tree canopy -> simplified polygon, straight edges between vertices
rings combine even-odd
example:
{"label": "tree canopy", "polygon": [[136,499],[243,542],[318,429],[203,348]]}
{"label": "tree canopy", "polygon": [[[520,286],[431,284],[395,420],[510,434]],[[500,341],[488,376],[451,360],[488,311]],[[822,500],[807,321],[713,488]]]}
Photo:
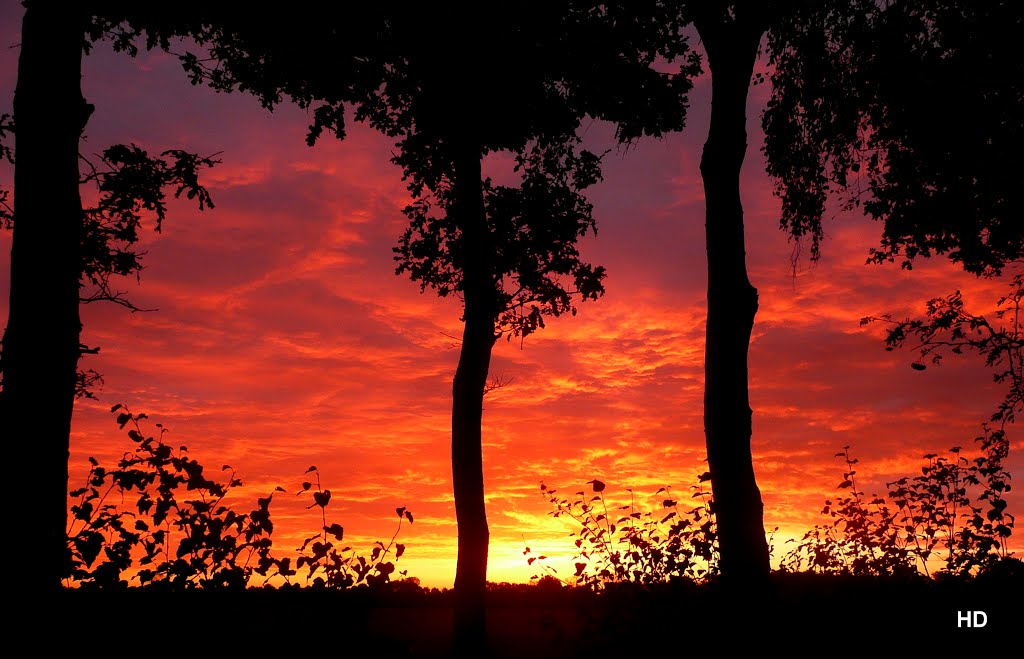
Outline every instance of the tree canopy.
{"label": "tree canopy", "polygon": [[1024,65],[1017,51],[1016,38],[1024,26],[1024,14],[1017,3],[919,0],[881,3],[864,1],[807,3],[784,15],[778,29],[769,32],[772,93],[764,118],[767,164],[783,203],[782,226],[796,236],[810,235],[813,257],[818,255],[827,195],[834,190],[847,210],[858,207],[883,224],[880,246],[870,251],[871,262],[898,261],[908,269],[915,258],[943,254],[974,274],[997,274],[1007,262],[1021,258],[1024,245],[1019,174],[1012,165],[1024,146]]}

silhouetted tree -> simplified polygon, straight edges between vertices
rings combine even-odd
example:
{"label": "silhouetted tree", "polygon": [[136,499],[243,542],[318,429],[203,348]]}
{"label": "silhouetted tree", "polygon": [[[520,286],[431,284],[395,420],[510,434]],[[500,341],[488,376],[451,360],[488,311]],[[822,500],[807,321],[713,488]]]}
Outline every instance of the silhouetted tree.
{"label": "silhouetted tree", "polygon": [[[204,55],[186,54],[182,60],[195,81],[205,81],[217,88],[251,91],[269,108],[286,97],[313,111],[310,145],[326,130],[343,137],[346,103],[355,107],[355,116],[396,140],[396,157],[416,201],[405,211],[411,223],[395,251],[399,270],[442,296],[458,295],[464,303],[464,329],[459,362],[453,382],[452,470],[460,542],[456,580],[457,638],[470,649],[483,639],[488,536],[484,499],[481,432],[482,406],[492,348],[500,336],[523,336],[543,326],[543,316],[574,312],[573,300],[599,297],[604,270],[581,261],[575,241],[594,227],[591,208],[580,192],[600,179],[599,157],[580,148],[575,132],[585,113],[618,121],[621,140],[683,127],[686,93],[698,65],[684,41],[663,38],[673,24],[657,3],[645,3],[646,15],[626,6],[535,2],[458,6],[340,7],[327,3],[268,18],[207,12]],[[513,152],[521,179],[518,187],[498,186],[482,176],[482,158],[495,151]],[[659,56],[684,62],[681,74],[668,76],[649,67]],[[145,15],[125,15],[137,29],[148,25]]]}
{"label": "silhouetted tree", "polygon": [[18,524],[11,525],[21,537],[37,541],[42,550],[33,557],[38,562],[19,571],[22,587],[51,591],[59,587],[61,575],[67,563],[65,535],[67,507],[68,444],[79,354],[79,294],[82,206],[79,192],[78,141],[93,108],[83,98],[80,85],[85,16],[76,8],[39,0],[26,2],[14,105],[16,167],[15,171],[9,319],[3,339],[3,389],[0,393],[0,423],[17,465],[45,464],[48,485],[39,489],[35,505],[16,506]]}
{"label": "silhouetted tree", "polygon": [[670,2],[679,12],[679,24],[692,23],[705,49],[712,80],[711,123],[700,166],[705,188],[708,267],[708,309],[705,372],[705,430],[719,532],[722,578],[739,584],[762,579],[769,573],[769,556],[763,529],[763,505],[753,472],[747,355],[758,299],[746,273],[743,217],[738,176],[746,153],[746,100],[764,37],[771,62],[772,97],[763,116],[767,168],[783,201],[781,226],[797,239],[810,234],[812,258],[818,258],[825,202],[830,191],[841,192],[848,207],[860,206],[885,225],[881,247],[870,254],[873,261],[945,252],[973,271],[999,266],[1022,249],[1014,169],[1003,166],[1020,148],[1021,62],[1013,51],[1013,36],[1022,24],[1018,4],[929,0],[879,2],[725,0],[713,2]]}
{"label": "silhouetted tree", "polygon": [[[99,350],[80,343],[79,303],[107,300],[136,308],[109,285],[111,275],[137,274],[141,267],[138,253],[132,249],[143,214],[155,214],[157,231],[166,213],[165,187],[176,187],[175,195],[199,199],[200,209],[211,202],[198,180],[198,170],[214,162],[183,151],[169,151],[155,159],[136,146],[111,146],[83,177],[80,171],[79,139],[93,110],[81,93],[81,59],[92,31],[90,15],[84,7],[69,8],[41,0],[28,0],[25,5],[13,124],[0,120],[0,137],[11,131],[15,137],[13,157],[5,144],[2,155],[15,164],[13,209],[1,196],[3,225],[13,227],[9,319],[3,336],[0,387],[0,433],[9,441],[15,464],[43,467],[37,505],[17,508],[18,533],[43,547],[32,564],[17,574],[23,588],[37,592],[55,591],[70,568],[66,542],[68,461],[71,420],[75,395],[89,395],[89,387],[99,376],[93,371],[78,371],[79,356]],[[79,188],[82,183],[94,183],[99,193],[97,206],[83,210]]]}

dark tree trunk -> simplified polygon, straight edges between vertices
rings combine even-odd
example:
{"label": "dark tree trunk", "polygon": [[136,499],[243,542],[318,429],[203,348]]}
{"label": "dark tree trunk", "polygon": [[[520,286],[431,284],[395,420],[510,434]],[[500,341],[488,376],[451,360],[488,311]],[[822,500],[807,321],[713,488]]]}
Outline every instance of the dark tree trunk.
{"label": "dark tree trunk", "polygon": [[485,508],[482,451],[482,404],[495,333],[497,296],[493,270],[493,245],[486,222],[481,180],[480,149],[473,145],[463,145],[456,161],[455,181],[456,211],[463,237],[464,317],[465,324],[460,357],[453,384],[452,431],[452,462],[453,484],[458,530],[458,554],[455,584],[455,641],[461,656],[479,656],[486,644],[485,592],[489,537]]}
{"label": "dark tree trunk", "polygon": [[752,416],[748,393],[748,346],[758,303],[757,292],[748,279],[745,262],[744,226],[740,194],[740,172],[746,150],[746,98],[762,31],[736,19],[698,24],[712,74],[712,105],[710,127],[700,166],[705,189],[708,268],[708,312],[706,338],[704,425],[715,508],[723,580],[743,586],[762,582],[770,572],[769,556],[763,525],[763,503],[755,480],[751,452]]}
{"label": "dark tree trunk", "polygon": [[17,503],[17,523],[7,527],[22,549],[21,585],[38,593],[58,590],[67,565],[66,531],[69,440],[80,343],[79,296],[82,208],[79,190],[79,140],[92,109],[81,94],[81,77],[84,25],[78,12],[62,3],[34,1],[26,3],[14,107],[15,135],[15,220],[12,246],[9,317],[3,340],[3,390],[0,394],[0,432],[15,469],[32,475],[33,487]]}

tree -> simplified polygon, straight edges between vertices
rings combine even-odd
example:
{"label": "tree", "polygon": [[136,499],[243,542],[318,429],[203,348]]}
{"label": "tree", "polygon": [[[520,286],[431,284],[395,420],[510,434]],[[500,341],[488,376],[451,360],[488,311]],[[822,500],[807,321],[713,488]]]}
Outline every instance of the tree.
{"label": "tree", "polygon": [[[51,592],[58,588],[70,567],[66,541],[68,460],[72,411],[76,395],[87,395],[98,374],[78,371],[79,356],[99,350],[80,343],[79,304],[104,300],[136,308],[109,286],[111,275],[137,274],[141,268],[140,255],[132,249],[144,214],[154,214],[158,231],[166,213],[165,188],[174,186],[176,195],[198,200],[200,208],[213,204],[198,180],[198,171],[215,161],[175,149],[155,158],[136,146],[111,146],[83,177],[80,173],[79,139],[93,110],[81,93],[81,60],[91,31],[89,15],[82,7],[71,10],[40,0],[26,1],[13,123],[1,122],[0,136],[9,131],[15,134],[14,156],[4,146],[3,155],[15,163],[14,208],[7,207],[5,194],[2,221],[13,228],[9,316],[2,342],[2,388],[0,392],[0,429],[11,444],[17,465],[42,465],[45,476],[38,507],[25,506],[17,511],[19,532],[41,545],[38,565],[20,572],[26,591]],[[96,207],[83,209],[79,188],[82,183],[94,183],[100,195]]]}
{"label": "tree", "polygon": [[[397,270],[442,295],[462,298],[464,329],[458,366],[453,381],[452,426],[452,471],[459,539],[456,591],[456,639],[472,650],[483,640],[488,536],[484,497],[481,422],[491,352],[498,337],[526,336],[544,325],[544,316],[575,313],[575,299],[596,299],[602,292],[603,268],[584,263],[575,247],[577,239],[595,227],[583,190],[600,180],[599,156],[580,149],[575,129],[586,114],[618,121],[620,140],[682,127],[691,77],[698,67],[685,42],[654,38],[670,26],[669,15],[644,14],[618,5],[600,8],[587,3],[536,3],[455,7],[422,6],[338,8],[328,3],[268,19],[213,11],[200,42],[208,48],[206,55],[185,54],[182,61],[195,80],[223,90],[240,89],[254,93],[268,109],[287,98],[314,111],[308,141],[311,145],[326,130],[343,137],[346,106],[355,107],[355,116],[396,140],[395,163],[401,166],[415,202],[405,211],[411,222],[396,248]],[[498,186],[482,176],[482,159],[497,150],[513,153],[521,180],[518,187]],[[683,73],[670,77],[649,68],[657,57],[682,58]],[[145,17],[125,15],[135,29],[146,29]],[[321,19],[311,25],[310,11]]]}
{"label": "tree", "polygon": [[58,7],[52,2],[26,2],[14,106],[16,167],[9,321],[3,339],[3,389],[0,393],[0,421],[18,464],[47,464],[48,485],[39,491],[39,507],[19,507],[17,533],[39,540],[43,550],[38,558],[42,568],[19,571],[25,581],[20,587],[52,591],[60,586],[60,575],[67,561],[64,537],[67,511],[68,445],[80,344],[79,293],[82,207],[79,191],[78,140],[93,109],[82,96],[80,81],[85,18],[76,8]]}
{"label": "tree", "polygon": [[754,2],[741,2],[731,6],[727,3],[706,3],[692,8],[692,19],[705,48],[712,77],[711,122],[700,165],[705,190],[708,269],[708,312],[706,334],[704,416],[709,468],[718,524],[721,575],[730,581],[749,582],[763,578],[770,570],[763,523],[763,506],[754,475],[751,451],[752,417],[748,396],[747,353],[758,302],[756,289],[751,285],[746,272],[743,215],[740,197],[739,177],[746,150],[746,98],[761,39],[767,24],[767,6]]}
{"label": "tree", "polygon": [[[811,236],[811,258],[818,258],[826,198],[838,191],[848,208],[861,207],[884,224],[882,245],[869,258],[880,263],[903,253],[906,268],[914,257],[944,252],[973,272],[994,271],[1021,252],[1020,209],[1012,170],[1003,166],[1021,145],[1021,63],[1013,52],[1011,36],[1021,27],[1021,9],[1013,3],[977,3],[941,0],[825,2],[739,0],[735,2],[678,2],[679,24],[692,23],[705,47],[712,79],[711,123],[700,166],[705,188],[708,267],[708,310],[705,370],[705,434],[717,516],[723,580],[741,584],[761,581],[770,571],[763,526],[763,506],[754,475],[750,442],[752,431],[747,382],[747,351],[757,306],[757,293],[746,273],[739,176],[746,150],[745,105],[755,63],[766,35],[772,95],[763,117],[768,172],[782,201],[781,227],[797,239]],[[963,131],[948,130],[967,118]]]}

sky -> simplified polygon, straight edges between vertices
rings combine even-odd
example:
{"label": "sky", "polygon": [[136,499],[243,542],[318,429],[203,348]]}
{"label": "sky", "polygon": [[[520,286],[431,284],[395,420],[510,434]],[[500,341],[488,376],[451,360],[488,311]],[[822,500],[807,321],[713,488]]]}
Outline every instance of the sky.
{"label": "sky", "polygon": [[[118,283],[138,307],[157,311],[133,313],[112,304],[83,307],[83,342],[102,349],[81,364],[103,374],[97,400],[76,402],[71,441],[71,487],[83,481],[89,455],[110,466],[131,446],[109,409],[118,402],[168,429],[167,439],[213,470],[229,463],[245,484],[228,501],[242,510],[281,485],[271,507],[276,553],[288,555],[322,523],[299,490],[308,466],[315,465],[333,496],[326,517],[346,528],[346,543],[365,550],[396,532],[395,507],[406,506],[416,518],[398,534],[407,549],[397,566],[429,586],[450,587],[454,579],[456,531],[449,458],[451,390],[461,332],[459,300],[438,298],[396,272],[392,251],[406,223],[401,211],[410,200],[388,138],[352,122],[344,142],[326,136],[312,149],[303,142],[310,115],[286,103],[269,113],[250,97],[191,86],[173,55],[151,51],[132,59],[101,44],[84,61],[83,94],[96,106],[81,149],[90,156],[115,143],[134,143],[153,153],[179,147],[221,159],[204,177],[217,207],[201,213],[189,202],[174,202],[161,234],[144,229],[142,278]],[[641,509],[659,510],[665,485],[684,503],[706,466],[702,419],[706,269],[703,195],[698,165],[708,121],[710,82],[706,74],[696,81],[686,131],[617,149],[610,126],[594,121],[581,127],[588,147],[604,152],[604,181],[589,191],[599,232],[581,242],[583,257],[607,268],[606,295],[526,339],[496,344],[490,374],[505,384],[484,398],[484,465],[491,539],[489,581],[526,581],[540,571],[523,556],[526,546],[566,576],[572,572],[572,525],[554,516],[540,483],[570,495],[601,479],[610,502],[628,501],[631,488]],[[759,117],[770,89],[753,86],[748,107],[749,151],[742,175],[749,274],[760,300],[749,354],[754,464],[777,561],[820,517],[823,500],[837,495],[844,464],[834,455],[847,445],[858,460],[858,486],[882,494],[887,481],[921,472],[923,454],[969,446],[1004,394],[980,359],[968,355],[920,372],[910,368],[913,352],[884,350],[884,326],[858,322],[868,315],[920,316],[928,299],[961,290],[970,310],[990,313],[1008,282],[976,279],[944,260],[920,261],[912,270],[865,264],[868,250],[879,243],[881,225],[860,216],[830,210],[820,262],[792,261],[794,245],[778,227],[779,203],[764,172]],[[10,111],[15,87],[21,8],[15,0],[0,0],[0,113]],[[0,232],[0,316],[6,319],[11,234]],[[1011,428],[1010,473],[1023,468],[1018,429]],[[500,177],[510,162],[499,153],[484,164]],[[0,186],[11,187],[11,167],[0,168]],[[1009,510],[1019,513],[1023,499],[1013,490]]]}

